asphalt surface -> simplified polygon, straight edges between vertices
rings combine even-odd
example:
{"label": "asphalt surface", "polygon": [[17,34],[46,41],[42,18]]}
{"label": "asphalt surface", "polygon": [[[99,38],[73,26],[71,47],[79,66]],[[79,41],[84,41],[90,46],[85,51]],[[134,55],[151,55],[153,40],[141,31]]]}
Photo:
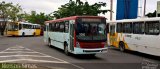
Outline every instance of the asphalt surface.
{"label": "asphalt surface", "polygon": [[[136,52],[130,51],[124,52],[120,52],[119,50],[112,47],[109,47],[109,49],[108,53],[96,54],[96,56],[95,57],[86,55],[76,55],[66,56],[62,50],[53,47],[51,48],[49,47],[44,43],[43,38],[42,36],[38,36],[36,37],[0,37],[0,61],[1,65],[0,66],[5,65],[4,63],[17,64],[22,64],[23,67],[21,68],[42,69],[160,69],[160,57],[153,56]],[[13,65],[9,67],[13,67],[17,65]]]}

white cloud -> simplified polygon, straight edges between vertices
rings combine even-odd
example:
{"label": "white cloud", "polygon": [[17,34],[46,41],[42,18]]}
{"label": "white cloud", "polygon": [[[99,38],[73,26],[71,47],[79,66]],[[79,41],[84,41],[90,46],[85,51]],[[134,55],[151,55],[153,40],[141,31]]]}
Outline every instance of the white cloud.
{"label": "white cloud", "polygon": [[29,12],[33,10],[39,12],[43,12],[47,13],[47,14],[52,12],[58,9],[58,7],[59,7],[64,4],[68,2],[67,0],[5,0],[5,2],[11,2],[15,4],[20,4],[22,7],[24,11]]}

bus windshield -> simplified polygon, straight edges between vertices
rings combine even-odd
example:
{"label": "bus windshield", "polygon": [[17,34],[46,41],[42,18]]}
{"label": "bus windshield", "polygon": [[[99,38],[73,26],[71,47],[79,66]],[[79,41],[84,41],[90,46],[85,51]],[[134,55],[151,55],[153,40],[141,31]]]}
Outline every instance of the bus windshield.
{"label": "bus windshield", "polygon": [[14,23],[10,23],[8,27],[8,30],[11,31],[17,31],[18,29],[18,25]]}
{"label": "bus windshield", "polygon": [[88,22],[85,22],[81,23],[77,23],[76,34],[78,40],[81,41],[106,41],[107,37],[106,36],[106,24],[104,23],[98,23]]}

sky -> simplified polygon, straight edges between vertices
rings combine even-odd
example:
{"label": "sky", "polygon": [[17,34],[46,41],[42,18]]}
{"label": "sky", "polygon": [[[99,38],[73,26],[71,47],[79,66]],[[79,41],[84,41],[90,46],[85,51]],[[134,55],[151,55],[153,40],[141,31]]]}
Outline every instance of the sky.
{"label": "sky", "polygon": [[[69,2],[69,0],[0,0],[0,2],[3,1],[8,2],[12,2],[14,4],[20,4],[23,10],[29,13],[31,12],[29,11],[35,11],[39,13],[39,12],[43,12],[47,14],[48,14],[59,9],[57,8],[60,7],[60,6],[65,4]],[[146,9],[146,13],[153,12],[155,11],[157,7],[156,8],[157,1],[160,1],[160,0],[146,0],[147,2]],[[106,2],[107,4],[107,6],[102,8],[103,9],[110,9],[110,0],[80,0],[84,2],[87,1],[90,3],[88,4],[93,4],[99,2]],[[142,13],[143,15],[143,6],[144,0],[139,0],[139,7],[142,7],[141,9],[139,8],[138,14],[139,12],[138,16],[143,16]],[[113,19],[115,19],[116,13],[116,0],[113,0],[113,11],[114,11],[113,15]],[[108,12],[107,14],[103,15],[104,14],[100,14],[100,16],[104,16],[108,18],[108,20],[110,16]]]}

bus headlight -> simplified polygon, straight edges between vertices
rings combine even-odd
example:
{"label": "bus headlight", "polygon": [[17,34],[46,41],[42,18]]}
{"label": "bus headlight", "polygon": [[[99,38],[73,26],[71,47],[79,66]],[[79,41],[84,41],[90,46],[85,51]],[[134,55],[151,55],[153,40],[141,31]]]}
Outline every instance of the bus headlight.
{"label": "bus headlight", "polygon": [[76,47],[80,48],[80,46],[79,42],[76,42]]}

